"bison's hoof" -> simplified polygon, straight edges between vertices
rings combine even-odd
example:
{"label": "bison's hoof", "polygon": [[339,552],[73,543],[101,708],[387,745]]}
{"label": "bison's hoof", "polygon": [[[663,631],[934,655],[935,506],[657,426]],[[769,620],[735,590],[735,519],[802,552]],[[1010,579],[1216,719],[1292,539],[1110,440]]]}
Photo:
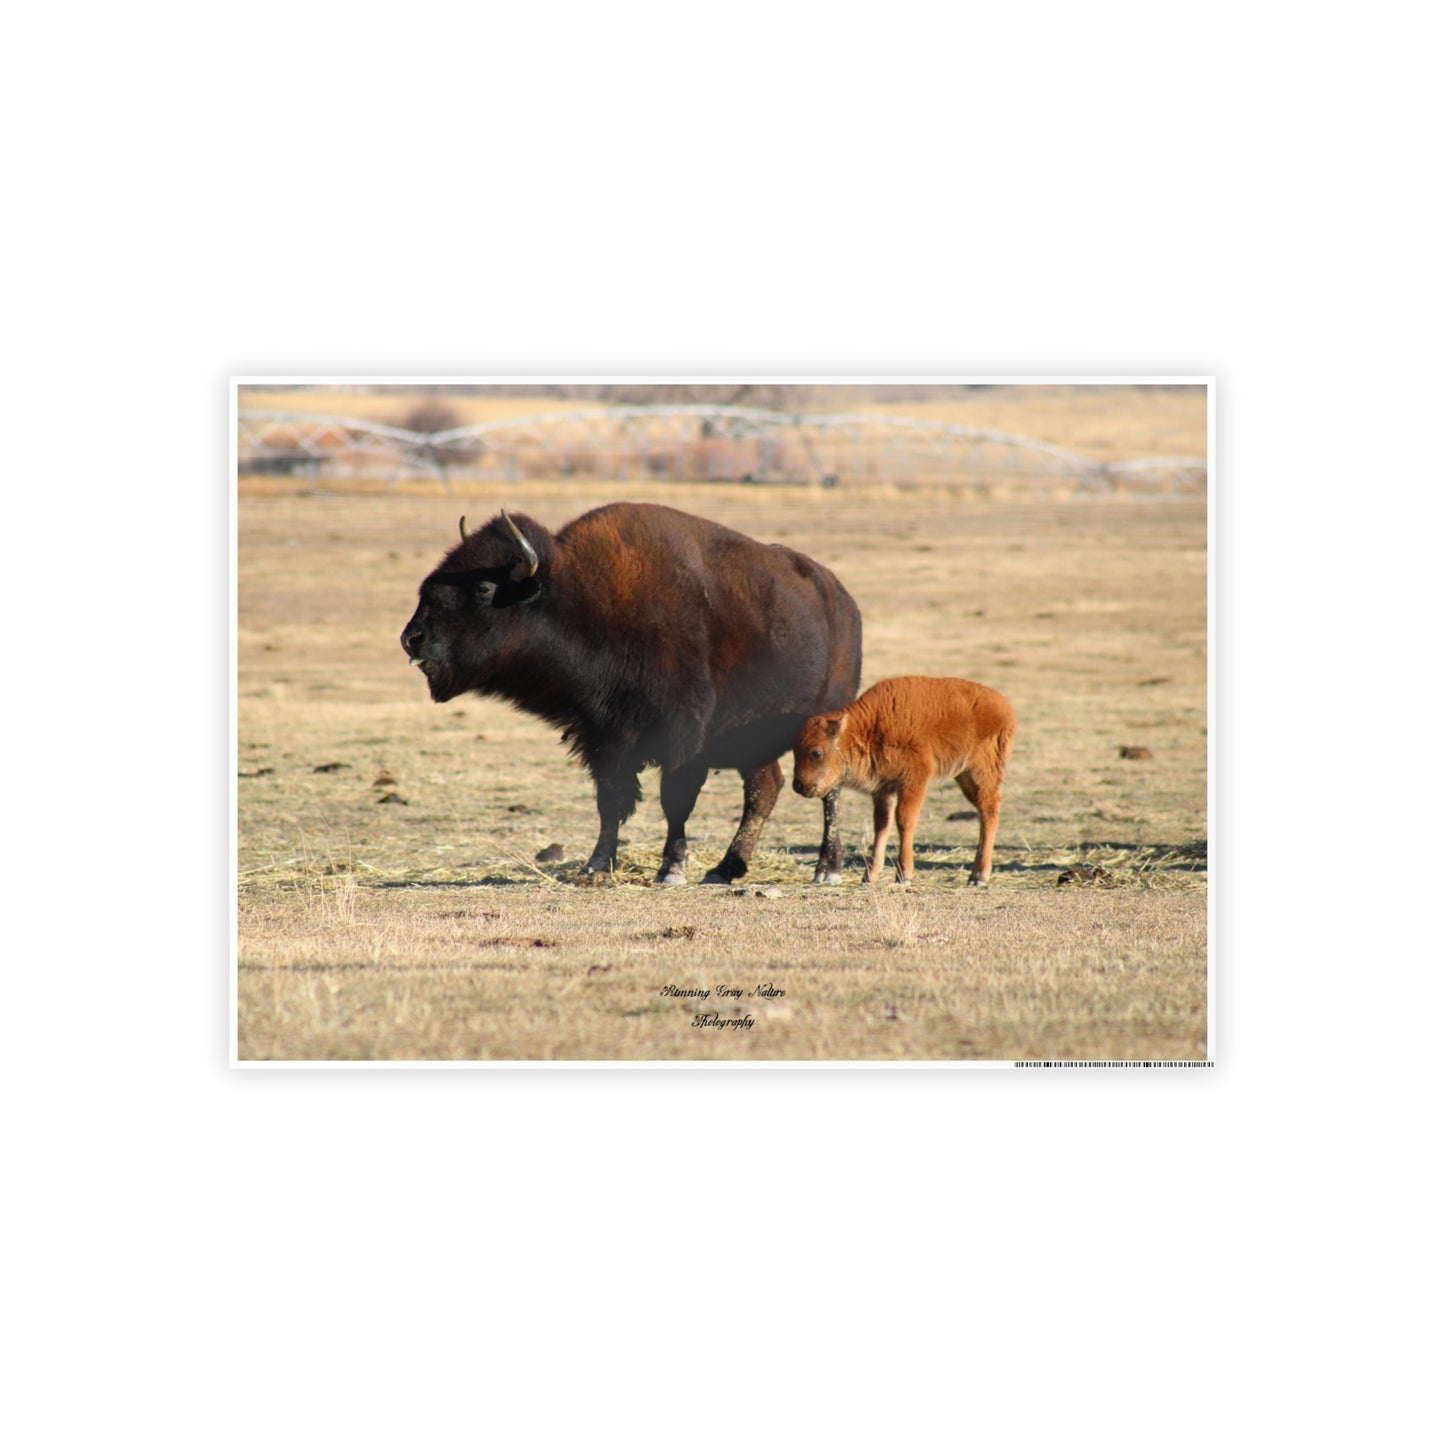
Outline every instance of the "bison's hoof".
{"label": "bison's hoof", "polygon": [[687,881],[685,873],[681,871],[661,871],[655,881],[658,886],[673,886],[686,885]]}
{"label": "bison's hoof", "polygon": [[842,883],[842,875],[838,872],[825,872],[819,869],[814,876],[813,883],[819,885],[837,885]]}
{"label": "bison's hoof", "polygon": [[731,885],[735,880],[716,868],[707,872],[702,881],[708,885]]}

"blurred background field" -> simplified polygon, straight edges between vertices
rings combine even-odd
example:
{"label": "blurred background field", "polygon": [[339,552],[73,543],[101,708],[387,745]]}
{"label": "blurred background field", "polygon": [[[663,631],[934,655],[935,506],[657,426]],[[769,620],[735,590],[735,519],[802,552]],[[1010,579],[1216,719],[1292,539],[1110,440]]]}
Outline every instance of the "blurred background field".
{"label": "blurred background field", "polygon": [[1204,495],[1205,393],[1202,386],[893,386],[600,384],[555,387],[541,394],[505,387],[242,387],[238,399],[240,477],[252,492],[266,491],[265,479],[307,477],[319,485],[381,491],[462,491],[473,482],[544,482],[552,479],[818,485],[845,488],[944,486],[982,496],[1034,496],[1079,490],[1142,495]]}
{"label": "blurred background field", "polygon": [[440,385],[371,387],[314,385],[240,388],[241,408],[350,417],[402,427],[424,406],[449,408],[458,426],[511,419],[563,407],[594,410],[617,403],[640,405],[674,403],[784,407],[807,412],[851,411],[922,418],[1018,433],[1110,462],[1166,454],[1204,457],[1206,437],[1202,386],[1054,385],[988,386],[810,386],[754,384],[651,385],[574,385],[548,390],[499,386],[484,388]]}
{"label": "blurred background field", "polygon": [[[241,1059],[814,1059],[1203,1058],[1206,1046],[1207,772],[1207,512],[1202,496],[1048,493],[988,499],[964,488],[779,486],[562,478],[375,491],[277,475],[241,478],[238,502],[238,1046]],[[934,785],[920,825],[914,888],[859,885],[871,813],[866,799],[845,793],[846,883],[828,890],[807,883],[819,836],[819,807],[785,789],[742,888],[651,889],[664,832],[654,773],[644,776],[644,802],[625,829],[620,872],[609,887],[579,890],[569,882],[596,837],[591,785],[543,723],[481,698],[434,706],[397,642],[421,579],[455,539],[459,510],[475,524],[504,504],[555,528],[593,505],[626,498],[662,501],[807,552],[834,569],[859,602],[865,621],[864,685],[905,671],[972,677],[1005,691],[1021,717],[989,890],[962,888],[978,831],[956,786]],[[908,399],[1053,433],[1060,445],[1114,447],[1126,458],[1168,446],[1205,452],[1203,389],[995,388],[1007,394]],[[736,774],[710,777],[690,826],[694,878],[723,852],[741,808]],[[660,990],[742,985],[720,1011],[754,1023],[728,1032],[691,1027],[699,1005]],[[330,409],[348,398],[397,414],[429,396],[301,393]],[[477,397],[472,404],[531,408],[539,398]]]}

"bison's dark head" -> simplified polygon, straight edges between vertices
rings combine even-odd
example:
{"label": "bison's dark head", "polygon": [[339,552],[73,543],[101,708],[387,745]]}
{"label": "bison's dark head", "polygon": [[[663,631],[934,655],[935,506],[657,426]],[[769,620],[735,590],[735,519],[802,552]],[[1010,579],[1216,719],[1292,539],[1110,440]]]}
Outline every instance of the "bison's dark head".
{"label": "bison's dark head", "polygon": [[513,519],[504,511],[485,526],[469,535],[461,518],[462,541],[420,585],[418,607],[401,634],[401,643],[410,660],[425,673],[433,701],[445,702],[466,691],[484,689],[501,666],[521,627],[526,606],[542,593],[553,541],[547,530],[523,515]]}

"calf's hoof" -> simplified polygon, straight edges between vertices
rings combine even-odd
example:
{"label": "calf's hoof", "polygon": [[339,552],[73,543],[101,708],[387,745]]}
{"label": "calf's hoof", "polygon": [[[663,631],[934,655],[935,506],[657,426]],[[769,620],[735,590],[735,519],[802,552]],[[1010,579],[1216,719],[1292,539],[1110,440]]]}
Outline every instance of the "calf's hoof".
{"label": "calf's hoof", "polygon": [[967,886],[972,887],[984,887],[988,886],[988,877],[980,875],[970,874],[967,882]]}
{"label": "calf's hoof", "polygon": [[842,881],[842,876],[840,872],[827,872],[820,868],[815,873],[813,880],[814,885],[839,885]]}

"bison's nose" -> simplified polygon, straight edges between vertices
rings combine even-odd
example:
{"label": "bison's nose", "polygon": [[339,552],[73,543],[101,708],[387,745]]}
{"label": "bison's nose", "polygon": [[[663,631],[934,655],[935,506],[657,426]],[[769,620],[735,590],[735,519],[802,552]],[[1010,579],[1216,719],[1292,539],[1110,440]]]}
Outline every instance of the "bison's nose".
{"label": "bison's nose", "polygon": [[415,645],[419,644],[422,636],[421,631],[408,629],[401,636],[401,644],[408,655],[412,655]]}

